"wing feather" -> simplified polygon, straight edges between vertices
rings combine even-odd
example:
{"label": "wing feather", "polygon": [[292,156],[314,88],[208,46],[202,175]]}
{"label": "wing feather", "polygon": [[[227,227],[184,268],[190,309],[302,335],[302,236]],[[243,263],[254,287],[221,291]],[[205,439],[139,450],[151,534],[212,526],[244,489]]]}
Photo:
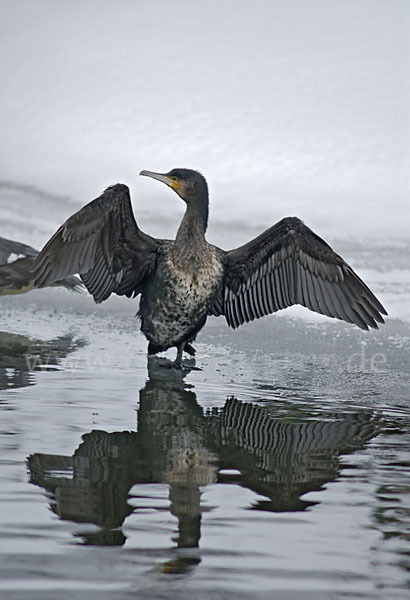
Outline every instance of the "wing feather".
{"label": "wing feather", "polygon": [[264,315],[268,315],[270,311],[269,306],[267,294],[266,283],[266,277],[264,276],[260,282],[263,309],[264,311]]}
{"label": "wing feather", "polygon": [[234,328],[244,323],[294,304],[300,304],[316,312],[354,324],[363,329],[377,328],[377,323],[384,323],[383,315],[387,314],[386,310],[366,285],[346,262],[324,241],[298,219],[294,217],[288,217],[279,222],[246,245],[226,253],[226,259],[223,301],[212,307],[212,314],[225,314],[228,324]]}
{"label": "wing feather", "polygon": [[331,313],[328,308],[323,297],[323,293],[320,284],[320,278],[316,277],[313,277],[312,280],[318,302],[319,308],[318,313],[331,317]]}
{"label": "wing feather", "polygon": [[308,276],[306,279],[307,287],[309,298],[310,305],[314,311],[320,313],[320,307],[318,303],[313,284],[313,277]]}
{"label": "wing feather", "polygon": [[[33,288],[33,284],[32,269],[34,261],[39,252],[34,248],[16,241],[0,237],[0,295],[23,293]],[[51,285],[56,286],[61,286],[73,291],[80,292],[83,288],[81,281],[76,277],[68,277],[61,280],[58,279]],[[7,262],[13,254],[22,256],[11,262]]]}
{"label": "wing feather", "polygon": [[35,261],[33,269],[35,287],[42,287],[77,272],[96,302],[103,302],[112,292],[122,295],[135,295],[140,292],[146,280],[155,271],[157,251],[162,242],[147,235],[139,229],[134,217],[128,187],[122,184],[117,184],[106,189],[103,194],[85,206],[73,215],[61,226],[44,247]]}

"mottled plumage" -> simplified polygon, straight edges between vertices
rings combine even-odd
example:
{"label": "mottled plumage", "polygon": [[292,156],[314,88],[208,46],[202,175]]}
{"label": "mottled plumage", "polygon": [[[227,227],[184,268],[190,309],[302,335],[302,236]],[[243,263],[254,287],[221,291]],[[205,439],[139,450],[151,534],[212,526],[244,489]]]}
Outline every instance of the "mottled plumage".
{"label": "mottled plumage", "polygon": [[195,353],[190,343],[205,323],[208,315],[224,315],[228,324],[233,328],[291,305],[300,304],[314,311],[355,324],[362,329],[377,328],[377,323],[383,323],[384,308],[370,290],[347,263],[325,242],[296,217],[285,218],[245,245],[230,251],[225,251],[209,244],[205,237],[208,219],[208,191],[205,179],[197,172],[186,169],[174,169],[165,175],[142,170],[141,174],[157,179],[171,187],[188,205],[174,241],[156,239],[142,232],[134,219],[128,188],[122,184],[114,185],[67,220],[44,247],[34,264],[35,284],[40,287],[77,272],[97,302],[103,302],[112,292],[130,297],[141,294],[140,309],[141,329],[149,341],[149,354],[175,346],[178,350],[175,366],[181,366],[182,352]]}
{"label": "mottled plumage", "polygon": [[165,242],[160,249],[156,270],[152,277],[147,284],[140,303],[141,330],[151,343],[151,351],[165,350],[171,346],[180,346],[185,341],[192,342],[199,330],[204,326],[214,300],[215,295],[221,287],[223,279],[223,254],[216,248],[209,245],[205,246],[199,260],[193,260],[191,265],[185,265],[179,261],[178,245],[174,242]]}

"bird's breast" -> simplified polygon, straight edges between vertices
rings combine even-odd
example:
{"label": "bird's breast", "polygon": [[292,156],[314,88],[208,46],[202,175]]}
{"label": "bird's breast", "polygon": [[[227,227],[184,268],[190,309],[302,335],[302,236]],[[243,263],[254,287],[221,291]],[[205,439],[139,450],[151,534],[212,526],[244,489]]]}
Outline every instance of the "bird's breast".
{"label": "bird's breast", "polygon": [[140,309],[142,320],[142,329],[149,339],[160,346],[170,346],[187,337],[194,331],[199,329],[205,321],[214,298],[222,282],[223,274],[223,264],[216,252],[211,251],[201,255],[200,261],[197,256],[195,261],[187,261],[185,257],[179,257],[171,252],[164,254],[159,265],[152,286],[144,293]]}
{"label": "bird's breast", "polygon": [[170,253],[166,258],[164,270],[166,274],[164,278],[165,286],[168,286],[174,301],[180,300],[187,304],[200,304],[212,299],[222,280],[223,270],[222,264],[219,258],[213,252],[209,252],[199,260],[197,256],[195,261],[187,261],[174,256]]}

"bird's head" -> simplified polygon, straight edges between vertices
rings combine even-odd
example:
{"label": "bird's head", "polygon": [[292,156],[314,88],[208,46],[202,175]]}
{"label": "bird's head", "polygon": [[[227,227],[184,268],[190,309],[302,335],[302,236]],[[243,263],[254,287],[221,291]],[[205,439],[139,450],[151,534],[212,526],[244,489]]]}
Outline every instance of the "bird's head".
{"label": "bird's head", "polygon": [[198,172],[190,169],[180,168],[176,168],[164,174],[145,170],[140,172],[140,175],[147,176],[158,180],[164,183],[173,189],[187,204],[198,203],[200,200],[208,202],[208,190],[205,178]]}

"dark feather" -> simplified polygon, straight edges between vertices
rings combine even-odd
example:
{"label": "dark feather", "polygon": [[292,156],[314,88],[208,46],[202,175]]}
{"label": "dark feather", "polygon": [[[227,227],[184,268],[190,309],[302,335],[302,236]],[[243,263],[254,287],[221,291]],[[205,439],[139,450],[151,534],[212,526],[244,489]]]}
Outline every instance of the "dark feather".
{"label": "dark feather", "polygon": [[[0,295],[6,295],[23,293],[28,291],[33,288],[33,279],[32,270],[34,261],[39,251],[28,245],[8,239],[0,237]],[[63,279],[56,281],[50,285],[57,286],[61,286],[72,291],[78,292],[82,290],[83,286],[80,280],[76,277],[68,277]],[[21,257],[11,262],[7,262],[12,254]]]}
{"label": "dark feather", "polygon": [[300,304],[316,312],[354,324],[362,329],[377,328],[377,323],[384,323],[383,316],[388,313],[370,290],[347,263],[323,240],[296,217],[289,217],[280,221],[272,227],[245,245],[227,252],[224,287],[223,302],[214,303],[211,312],[216,315],[224,314],[229,325],[234,328],[244,323],[295,304]]}
{"label": "dark feather", "polygon": [[27,256],[36,257],[39,251],[28,245],[12,240],[6,238],[0,237],[0,264],[4,264],[8,262],[8,258],[12,255],[29,257]]}
{"label": "dark feather", "polygon": [[117,184],[106,189],[102,195],[85,206],[67,220],[57,231],[43,249],[36,260],[33,268],[35,285],[42,288],[51,282],[77,272],[97,303],[102,302],[113,293],[130,296],[140,293],[146,279],[155,269],[157,251],[162,242],[142,232],[138,227],[133,215],[128,186]]}

